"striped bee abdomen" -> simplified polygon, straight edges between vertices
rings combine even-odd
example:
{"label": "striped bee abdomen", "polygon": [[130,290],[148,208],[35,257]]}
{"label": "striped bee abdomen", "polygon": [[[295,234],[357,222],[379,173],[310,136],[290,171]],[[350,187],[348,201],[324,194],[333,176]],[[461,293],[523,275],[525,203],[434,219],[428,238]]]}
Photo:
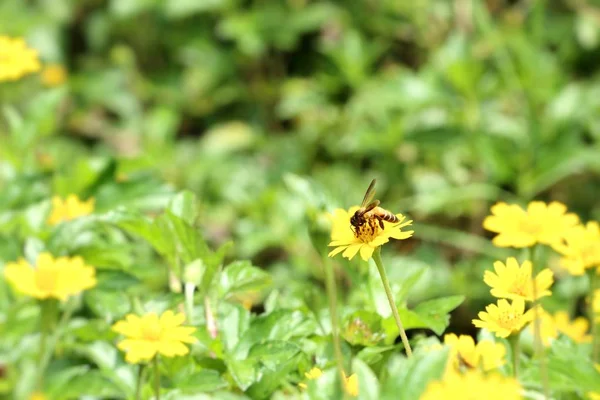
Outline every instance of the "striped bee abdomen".
{"label": "striped bee abdomen", "polygon": [[396,215],[391,212],[380,207],[376,207],[370,211],[365,214],[365,218],[376,218],[380,221],[380,225],[383,229],[383,222],[381,221],[386,221],[392,223],[400,222]]}

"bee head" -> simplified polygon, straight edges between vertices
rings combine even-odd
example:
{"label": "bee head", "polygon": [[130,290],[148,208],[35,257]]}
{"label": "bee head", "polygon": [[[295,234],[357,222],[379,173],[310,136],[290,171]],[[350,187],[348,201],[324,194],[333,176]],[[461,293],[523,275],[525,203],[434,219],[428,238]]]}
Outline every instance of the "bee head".
{"label": "bee head", "polygon": [[352,226],[361,226],[364,222],[357,210],[354,214],[350,219],[350,222]]}

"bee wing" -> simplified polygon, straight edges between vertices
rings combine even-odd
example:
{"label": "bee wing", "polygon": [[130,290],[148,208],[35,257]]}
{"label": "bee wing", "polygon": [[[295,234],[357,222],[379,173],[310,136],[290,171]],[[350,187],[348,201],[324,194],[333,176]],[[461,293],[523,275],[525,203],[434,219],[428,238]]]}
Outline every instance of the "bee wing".
{"label": "bee wing", "polygon": [[365,207],[365,213],[372,210],[373,209],[378,206],[379,206],[380,202],[379,200],[374,200]]}
{"label": "bee wing", "polygon": [[376,179],[373,179],[370,184],[366,192],[360,207],[365,207],[372,201],[375,194],[375,187]]}

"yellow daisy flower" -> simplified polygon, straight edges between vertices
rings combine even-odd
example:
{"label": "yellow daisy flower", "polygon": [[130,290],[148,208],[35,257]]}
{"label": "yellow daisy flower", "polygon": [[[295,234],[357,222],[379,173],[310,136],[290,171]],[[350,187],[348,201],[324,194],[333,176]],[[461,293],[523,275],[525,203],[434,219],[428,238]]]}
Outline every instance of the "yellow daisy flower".
{"label": "yellow daisy flower", "polygon": [[342,256],[351,259],[360,251],[361,258],[366,261],[370,259],[375,249],[380,246],[388,242],[390,238],[401,240],[411,237],[414,231],[402,231],[401,228],[411,225],[413,221],[404,221],[406,217],[401,214],[395,214],[398,218],[399,222],[395,223],[383,222],[385,228],[381,229],[378,223],[371,224],[372,231],[368,233],[364,230],[360,232],[355,233],[350,223],[350,217],[360,208],[356,206],[351,208],[347,211],[342,209],[336,209],[332,215],[332,224],[331,241],[328,246],[336,247],[328,255],[332,257],[342,252]]}
{"label": "yellow daisy flower", "polygon": [[322,370],[317,367],[313,367],[310,371],[305,373],[305,377],[310,380],[313,380],[319,378],[321,375],[322,377]]}
{"label": "yellow daisy flower", "polygon": [[522,398],[521,393],[521,387],[519,383],[516,379],[501,376],[497,374],[485,375],[477,370],[470,370],[463,374],[455,373],[449,373],[445,374],[441,381],[436,381],[429,383],[424,393],[421,395],[420,400],[479,400],[484,397],[487,400],[517,400]]}
{"label": "yellow daisy flower", "polygon": [[37,258],[35,267],[31,266],[26,260],[22,259],[12,263],[7,263],[4,269],[4,275],[7,281],[20,293],[40,299],[53,298],[64,300],[68,297],[79,293],[96,285],[95,268],[87,265],[81,257],[59,257],[55,259],[51,254],[45,252],[40,254]]}
{"label": "yellow daisy flower", "polygon": [[554,244],[553,248],[563,256],[560,261],[560,265],[569,271],[572,275],[583,275],[586,268],[596,267],[600,266],[600,225],[596,221],[591,221],[585,225],[578,225],[568,230],[565,234],[563,240]]}
{"label": "yellow daisy flower", "polygon": [[533,292],[532,265],[531,261],[526,261],[520,266],[515,257],[509,257],[505,264],[498,260],[494,264],[495,273],[491,271],[485,271],[484,276],[484,282],[491,287],[490,293],[495,297],[513,299],[520,298],[527,301],[533,301],[545,296],[549,296],[553,293],[549,290],[553,282],[553,273],[550,269],[546,268],[539,272],[535,279],[537,286],[537,298],[534,299]]}
{"label": "yellow daisy flower", "polygon": [[196,331],[196,327],[181,326],[185,320],[185,314],[181,313],[176,314],[168,309],[160,317],[155,313],[149,313],[140,317],[133,314],[127,315],[125,319],[117,322],[113,325],[112,330],[127,337],[117,344],[118,348],[126,353],[126,361],[133,364],[151,360],[158,354],[168,357],[182,356],[189,353],[189,348],[183,343],[196,343],[196,338],[190,335]]}
{"label": "yellow daisy flower", "polygon": [[62,65],[58,64],[53,64],[45,66],[41,73],[41,77],[42,83],[46,86],[51,87],[58,86],[65,82],[67,77],[66,69]]}
{"label": "yellow daisy flower", "polygon": [[[558,337],[559,332],[552,315],[548,313],[539,307],[538,311],[538,315],[540,330],[540,335],[543,345],[547,347],[551,345],[552,341]],[[533,335],[534,330],[534,326],[535,320],[529,324],[528,329]]]}
{"label": "yellow daisy flower", "polygon": [[[540,330],[542,341],[545,346],[549,346],[553,340],[557,338],[559,333],[561,333],[569,337],[576,343],[590,343],[593,337],[587,333],[589,329],[589,323],[586,318],[578,317],[573,320],[570,319],[569,314],[565,311],[559,311],[552,315],[543,310],[540,310]],[[533,332],[533,321],[530,325],[529,329]]]}
{"label": "yellow daisy flower", "polygon": [[348,377],[344,372],[344,381],[343,383],[344,389],[348,395],[354,397],[358,396],[359,392],[359,385],[358,378],[356,374],[352,374]]}
{"label": "yellow daisy flower", "polygon": [[7,36],[0,36],[0,82],[7,81],[16,81],[25,75],[39,71],[41,67],[38,57],[37,50],[28,48],[25,42],[22,38],[11,38]]}
{"label": "yellow daisy flower", "polygon": [[91,198],[86,201],[81,201],[75,194],[71,194],[64,200],[58,196],[53,197],[52,202],[52,211],[47,222],[52,225],[58,224],[64,221],[69,221],[79,217],[91,214],[94,210],[95,199]]}
{"label": "yellow daisy flower", "polygon": [[505,362],[506,348],[500,343],[495,343],[489,340],[483,340],[476,344],[474,340],[471,336],[465,335],[456,336],[455,334],[446,334],[443,342],[451,348],[449,359],[451,364],[455,371],[460,371],[465,367],[470,369],[482,367],[485,372],[502,366]]}
{"label": "yellow daisy flower", "polygon": [[567,230],[576,225],[579,221],[577,215],[568,212],[565,205],[558,202],[553,202],[549,204],[539,201],[534,201],[529,203],[526,211],[516,204],[498,203],[491,208],[492,215],[486,217],[483,223],[484,228],[499,234],[492,240],[497,247],[513,247],[520,248],[533,246],[537,243],[552,245],[560,240]]}
{"label": "yellow daisy flower", "polygon": [[525,305],[524,300],[520,298],[515,298],[510,305],[506,299],[500,299],[497,304],[491,304],[486,307],[486,311],[478,314],[479,318],[472,321],[475,326],[479,328],[484,328],[493,333],[498,337],[505,338],[513,333],[517,333],[529,322],[533,319],[533,308],[525,312]]}

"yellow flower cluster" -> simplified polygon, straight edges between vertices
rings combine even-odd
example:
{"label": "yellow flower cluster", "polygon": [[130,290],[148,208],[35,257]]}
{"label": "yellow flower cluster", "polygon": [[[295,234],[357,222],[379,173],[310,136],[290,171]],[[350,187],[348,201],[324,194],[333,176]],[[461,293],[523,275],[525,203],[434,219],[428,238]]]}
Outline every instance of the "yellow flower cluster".
{"label": "yellow flower cluster", "polygon": [[578,225],[566,231],[562,240],[554,244],[553,248],[562,255],[560,262],[561,266],[568,270],[573,275],[583,275],[586,269],[591,268],[596,268],[600,266],[600,225],[596,222],[592,221],[587,223],[587,225]]}
{"label": "yellow flower cluster", "polygon": [[95,202],[94,198],[91,198],[86,201],[81,201],[75,194],[71,194],[64,200],[58,196],[54,196],[52,200],[52,210],[47,222],[51,225],[56,225],[62,222],[72,220],[82,216],[91,214],[94,210],[94,206]]}
{"label": "yellow flower cluster", "polygon": [[96,285],[95,269],[87,265],[81,257],[62,257],[54,258],[50,253],[41,253],[37,258],[34,268],[23,258],[13,263],[7,263],[4,269],[4,275],[6,279],[17,291],[34,298],[43,299],[53,298],[65,301],[70,296],[75,295]]}
{"label": "yellow flower cluster", "polygon": [[13,38],[6,36],[0,36],[0,82],[7,81],[14,81],[19,79],[28,74],[39,71],[41,67],[36,50],[28,48],[25,42],[22,38]]}
{"label": "yellow flower cluster", "polygon": [[50,64],[45,67],[41,73],[41,77],[42,83],[46,86],[51,87],[58,86],[65,82],[67,78],[67,71],[62,65],[58,64]]}
{"label": "yellow flower cluster", "polygon": [[362,259],[368,262],[376,248],[388,242],[391,238],[399,240],[406,239],[412,236],[413,231],[402,231],[403,228],[412,224],[412,221],[405,221],[406,217],[401,214],[395,214],[399,221],[395,223],[383,222],[383,229],[376,223],[371,224],[369,230],[353,230],[349,220],[360,207],[354,206],[347,211],[342,209],[336,209],[331,216],[332,223],[331,240],[329,246],[335,247],[329,254],[330,258],[342,252],[342,256],[351,259],[359,252]]}
{"label": "yellow flower cluster", "polygon": [[455,373],[445,373],[442,380],[430,383],[423,394],[421,395],[420,400],[479,400],[483,398],[487,400],[517,400],[522,398],[521,393],[522,388],[517,380],[513,378],[504,377],[498,374],[490,374],[486,375],[478,370],[474,369],[468,371],[463,374]]}
{"label": "yellow flower cluster", "polygon": [[474,340],[471,336],[465,335],[446,334],[444,337],[444,343],[450,347],[449,363],[449,367],[457,372],[467,369],[480,369],[484,371],[489,371],[497,368],[501,366],[505,363],[505,358],[506,350],[503,344],[499,343],[495,343],[489,340],[483,340],[476,344]]}
{"label": "yellow flower cluster", "polygon": [[133,364],[151,360],[158,354],[168,357],[181,356],[189,353],[189,349],[184,343],[196,343],[196,338],[191,334],[197,331],[195,327],[181,326],[185,320],[185,315],[181,313],[176,314],[168,309],[160,317],[155,313],[150,313],[140,317],[133,314],[127,315],[125,319],[117,322],[112,327],[113,331],[125,335],[125,339],[118,343],[117,347],[126,353],[126,361]]}
{"label": "yellow flower cluster", "polygon": [[[588,334],[589,324],[585,318],[579,317],[571,321],[569,314],[565,311],[559,311],[552,315],[541,309],[539,314],[540,324],[540,332],[542,341],[545,346],[549,346],[552,342],[561,333],[569,337],[576,343],[591,343],[592,337]],[[529,328],[533,332],[533,322]]]}
{"label": "yellow flower cluster", "polygon": [[484,282],[491,287],[490,293],[496,298],[519,299],[527,301],[533,301],[543,297],[552,295],[550,289],[553,283],[553,273],[550,269],[546,268],[536,275],[535,280],[537,287],[537,295],[534,299],[533,289],[534,281],[532,278],[532,262],[526,261],[519,265],[518,261],[513,257],[509,257],[504,264],[500,260],[494,263],[495,272],[487,271],[484,274]]}

